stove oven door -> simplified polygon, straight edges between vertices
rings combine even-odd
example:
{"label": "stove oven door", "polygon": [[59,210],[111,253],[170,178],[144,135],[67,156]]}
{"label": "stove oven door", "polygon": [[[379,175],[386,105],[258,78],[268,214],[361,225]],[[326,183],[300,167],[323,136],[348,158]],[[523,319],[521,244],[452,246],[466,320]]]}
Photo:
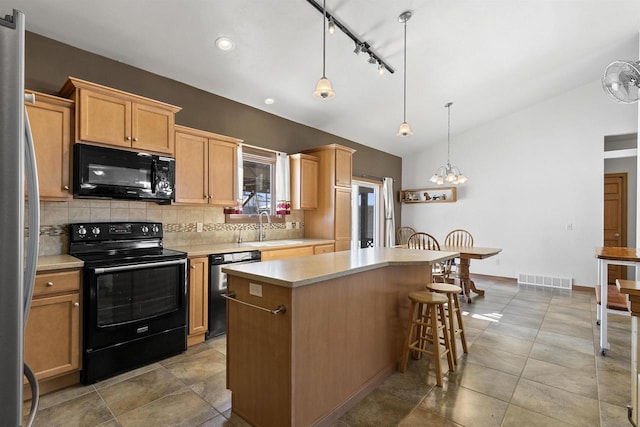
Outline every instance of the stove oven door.
{"label": "stove oven door", "polygon": [[85,306],[83,326],[84,350],[91,351],[139,339],[173,329],[185,327],[187,318],[186,277],[186,259],[99,268],[85,268]]}

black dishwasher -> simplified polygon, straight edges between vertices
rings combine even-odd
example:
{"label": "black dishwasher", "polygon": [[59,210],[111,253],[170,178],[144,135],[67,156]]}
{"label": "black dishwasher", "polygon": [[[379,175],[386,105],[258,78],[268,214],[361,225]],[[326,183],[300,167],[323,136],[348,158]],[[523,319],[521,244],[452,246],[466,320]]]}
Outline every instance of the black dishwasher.
{"label": "black dishwasher", "polygon": [[206,335],[206,340],[226,333],[226,299],[221,295],[226,294],[227,286],[227,275],[221,271],[224,265],[235,264],[242,264],[246,263],[259,262],[261,259],[260,251],[256,250],[230,253],[215,254],[209,255],[210,267],[210,274],[209,305],[208,322],[209,330]]}

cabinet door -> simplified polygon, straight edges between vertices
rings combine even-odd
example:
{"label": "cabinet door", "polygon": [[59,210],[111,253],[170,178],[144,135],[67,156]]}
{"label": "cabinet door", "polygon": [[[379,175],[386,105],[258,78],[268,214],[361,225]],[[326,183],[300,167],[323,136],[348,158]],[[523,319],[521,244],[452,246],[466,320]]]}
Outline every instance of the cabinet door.
{"label": "cabinet door", "polygon": [[302,158],[300,162],[301,171],[300,174],[301,178],[300,199],[300,209],[316,209],[318,205],[318,162],[307,158]]}
{"label": "cabinet door", "polygon": [[236,185],[237,167],[237,144],[224,141],[209,139],[209,194],[211,197],[208,202],[214,205],[235,206],[237,197]]}
{"label": "cabinet door", "polygon": [[335,242],[335,251],[350,250],[351,232],[351,190],[347,188],[336,188],[335,191]]}
{"label": "cabinet door", "polygon": [[344,149],[336,148],[335,155],[335,185],[340,186],[347,187],[351,187],[352,171],[352,152]]}
{"label": "cabinet door", "polygon": [[194,258],[189,259],[189,319],[188,332],[189,336],[196,335],[201,335],[207,332],[208,328],[208,308],[209,300],[208,269],[209,265],[207,256],[206,257]]}
{"label": "cabinet door", "polygon": [[261,252],[261,260],[265,261],[297,257],[302,256],[314,255],[314,250],[313,246],[308,246],[304,247],[290,248],[278,249],[270,250]]}
{"label": "cabinet door", "polygon": [[119,97],[81,88],[79,104],[75,107],[79,109],[79,135],[75,135],[77,141],[88,141],[124,147],[131,147],[131,102]]}
{"label": "cabinet door", "polygon": [[174,112],[157,106],[136,103],[132,103],[131,131],[132,139],[132,148],[146,150],[174,155]]}
{"label": "cabinet door", "polygon": [[50,103],[43,101],[38,97],[35,105],[27,104],[27,109],[35,146],[36,161],[38,166],[38,178],[40,194],[40,198],[44,200],[58,200],[63,201],[71,198],[69,175],[70,171],[69,163],[70,157],[70,128],[71,106],[67,105]]}
{"label": "cabinet door", "polygon": [[326,244],[322,245],[318,245],[314,247],[314,254],[316,255],[321,254],[334,252],[334,244]]}
{"label": "cabinet door", "polygon": [[78,292],[49,297],[37,298],[32,301],[31,307],[25,332],[24,345],[25,362],[29,365],[39,380],[66,373],[79,369],[80,352],[79,323],[80,313]]}
{"label": "cabinet door", "polygon": [[208,138],[181,132],[176,132],[175,136],[176,144],[176,202],[183,203],[187,203],[204,204],[208,203],[209,190],[208,189]]}

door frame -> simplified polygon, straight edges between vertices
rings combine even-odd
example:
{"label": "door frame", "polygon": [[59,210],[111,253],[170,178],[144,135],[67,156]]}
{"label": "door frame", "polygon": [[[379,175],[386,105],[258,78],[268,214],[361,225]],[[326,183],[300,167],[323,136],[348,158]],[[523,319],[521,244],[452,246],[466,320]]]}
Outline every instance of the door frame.
{"label": "door frame", "polygon": [[[612,173],[604,173],[604,182],[608,178],[621,179],[620,200],[621,207],[620,212],[621,216],[620,247],[627,247],[628,235],[628,178],[628,172],[614,172]],[[610,265],[609,270],[610,272],[612,267],[619,269],[620,279],[627,279],[627,268],[623,266]],[[605,213],[603,209],[603,241],[604,239],[604,222],[604,215]],[[603,198],[605,195],[603,191]],[[609,283],[614,283],[608,281]],[[604,247],[604,240],[603,245]]]}
{"label": "door frame", "polygon": [[357,203],[358,203],[358,187],[362,186],[368,188],[374,189],[374,205],[377,209],[374,209],[374,247],[381,247],[384,234],[384,225],[382,220],[384,217],[383,211],[384,207],[382,201],[382,182],[380,181],[354,176],[352,179],[352,198],[351,203],[352,209],[351,227],[352,233],[351,246],[352,250],[359,248],[359,215]]}

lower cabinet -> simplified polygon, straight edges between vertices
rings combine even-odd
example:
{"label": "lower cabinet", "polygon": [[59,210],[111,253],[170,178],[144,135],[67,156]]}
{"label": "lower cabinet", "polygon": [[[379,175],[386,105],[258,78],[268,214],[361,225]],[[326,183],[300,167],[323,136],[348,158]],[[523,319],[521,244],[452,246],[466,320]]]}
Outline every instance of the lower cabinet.
{"label": "lower cabinet", "polygon": [[208,257],[198,257],[196,258],[189,258],[188,263],[189,304],[188,313],[188,346],[203,342],[208,328],[209,281],[209,261]]}
{"label": "lower cabinet", "polygon": [[[41,394],[79,382],[81,344],[80,346],[80,270],[69,270],[65,271],[37,274],[32,301],[24,337],[24,359],[34,373],[41,385]],[[25,392],[25,398],[30,396]]]}
{"label": "lower cabinet", "polygon": [[314,255],[314,250],[313,246],[308,246],[304,247],[300,247],[279,249],[266,250],[261,251],[261,261],[267,261],[288,258],[310,255]]}

